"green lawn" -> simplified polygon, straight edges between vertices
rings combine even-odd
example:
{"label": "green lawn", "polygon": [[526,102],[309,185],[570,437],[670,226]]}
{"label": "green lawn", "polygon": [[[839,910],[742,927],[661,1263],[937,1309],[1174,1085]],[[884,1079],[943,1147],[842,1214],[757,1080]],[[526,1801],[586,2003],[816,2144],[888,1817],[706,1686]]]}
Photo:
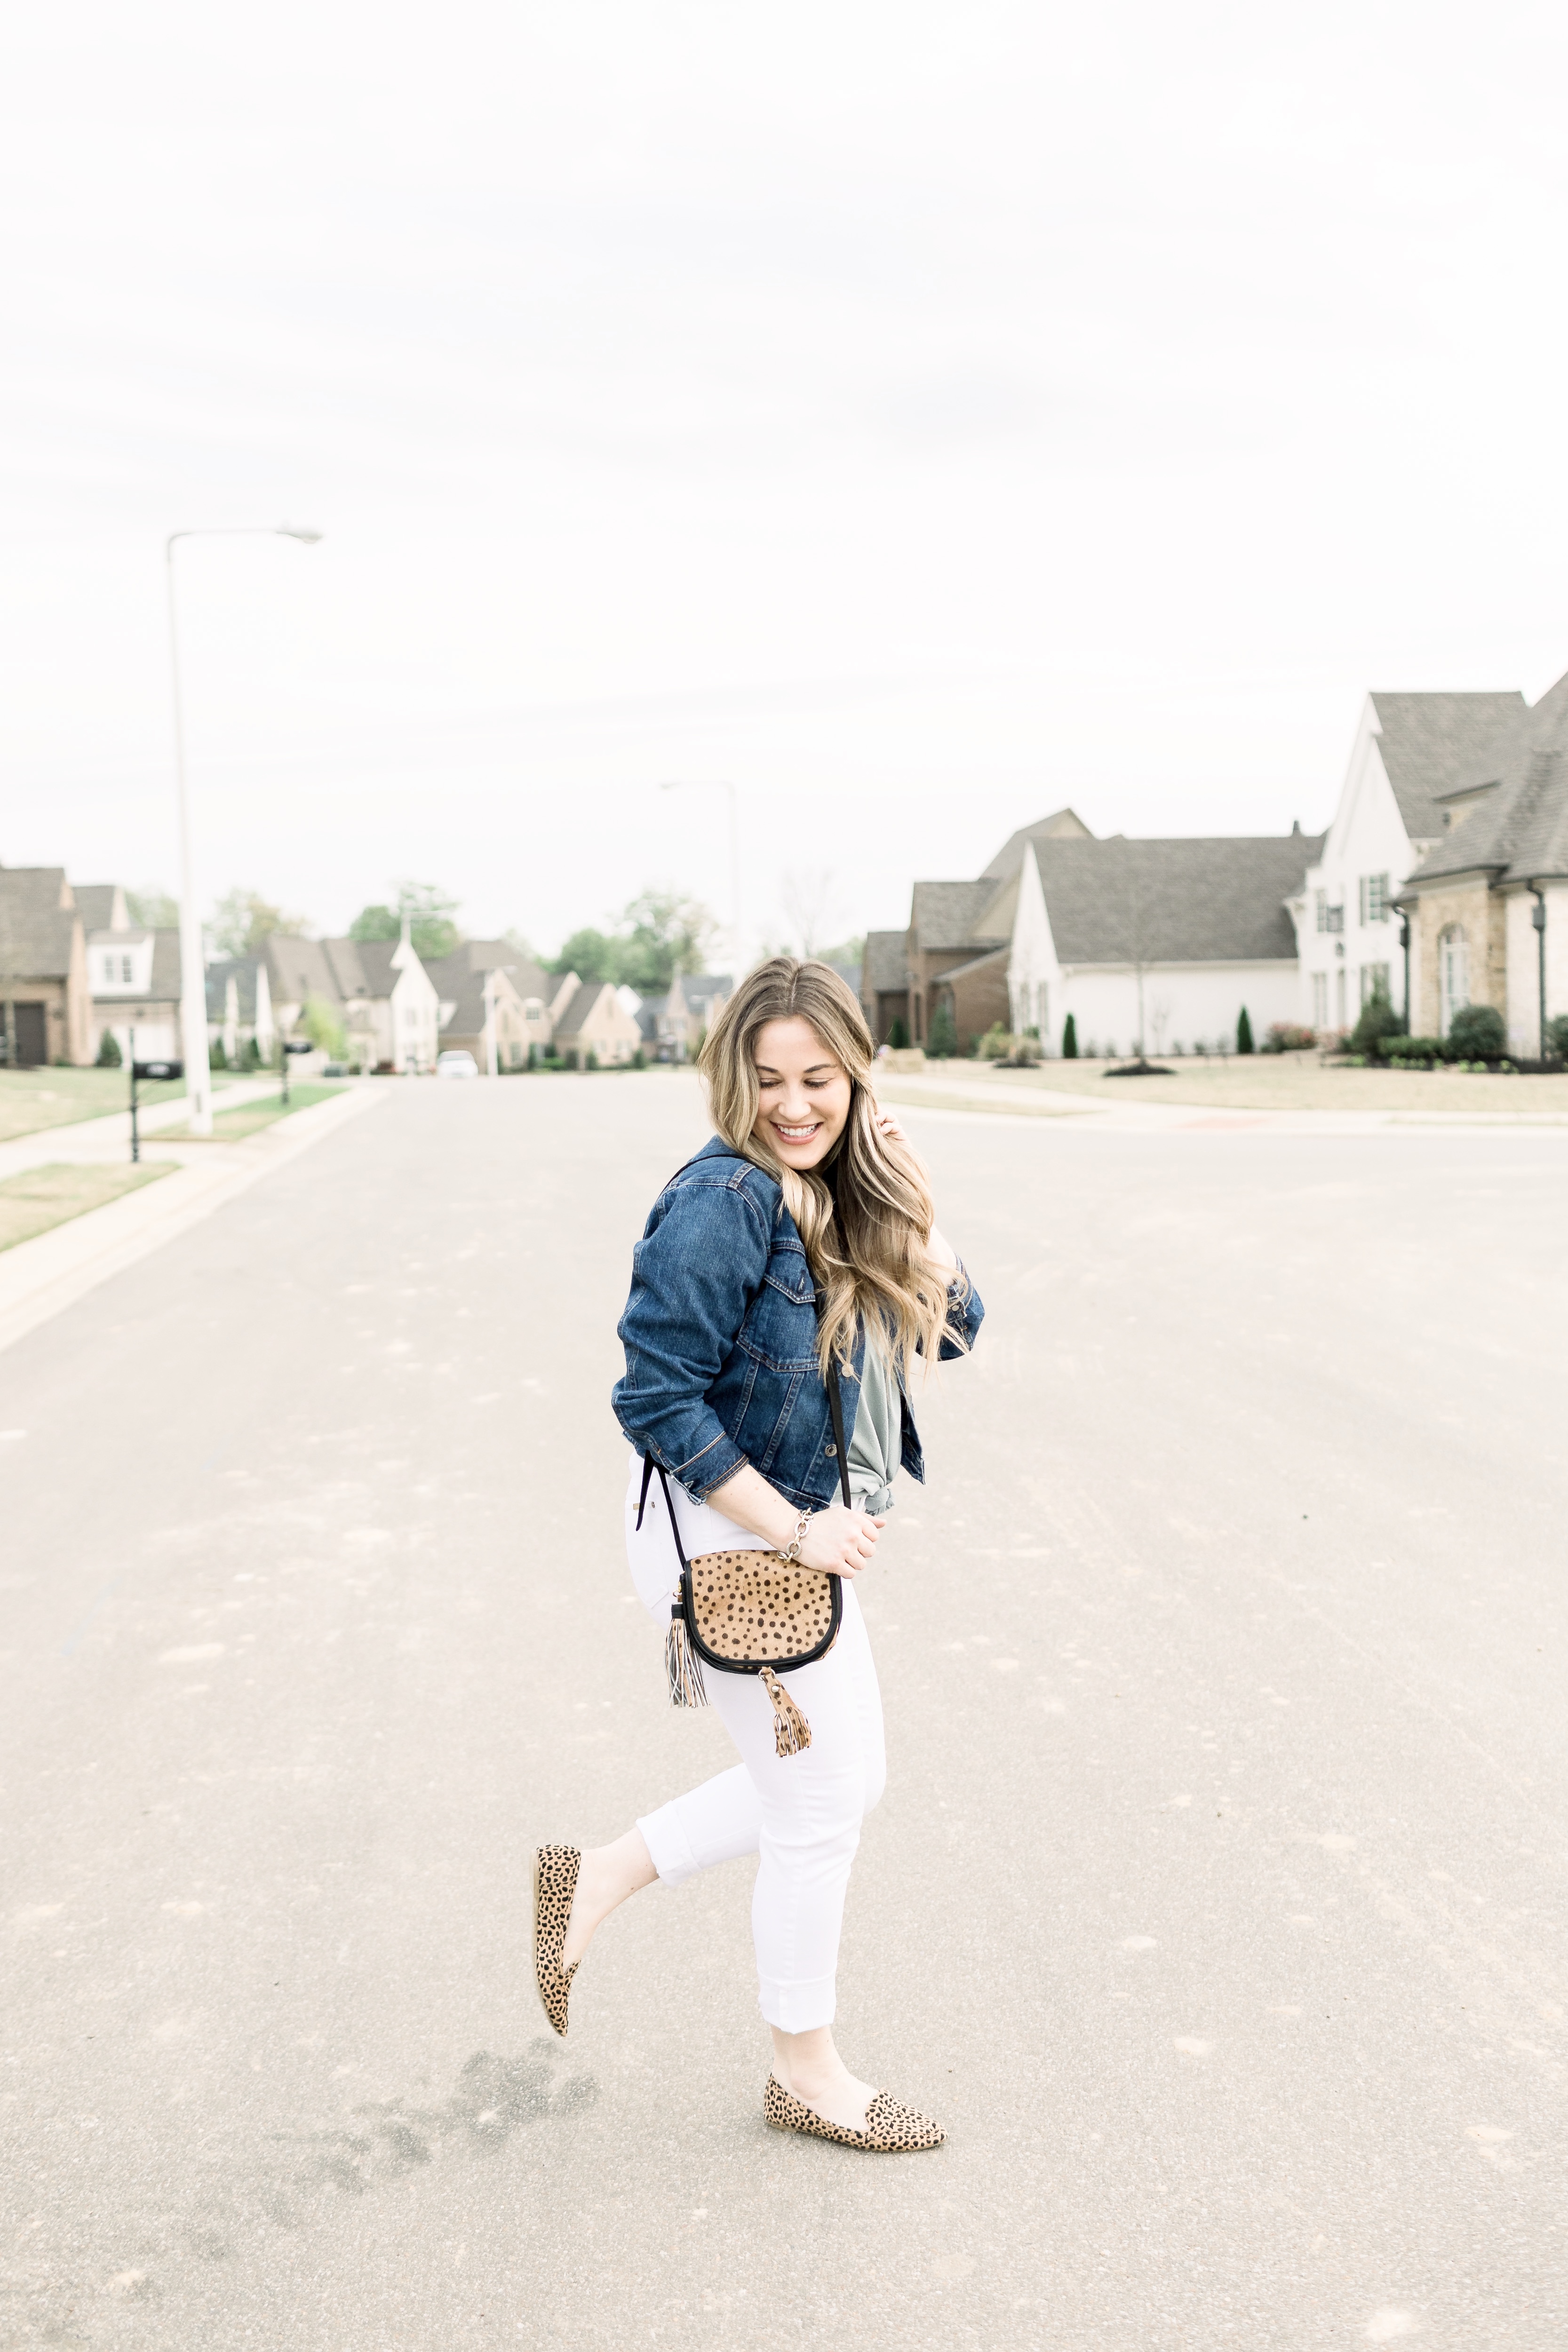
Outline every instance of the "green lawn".
{"label": "green lawn", "polygon": [[154,1162],[141,1165],[47,1164],[0,1181],[0,1252],[169,1174],[175,1162]]}
{"label": "green lawn", "polygon": [[[0,1140],[129,1109],[129,1079],[125,1069],[42,1067],[22,1070],[0,1069]],[[147,1108],[184,1093],[184,1080],[142,1086],[139,1089],[140,1105]],[[219,1071],[213,1074],[215,1089],[234,1082],[236,1073]]]}
{"label": "green lawn", "polygon": [[344,1092],[342,1086],[291,1083],[289,1102],[286,1108],[279,1095],[252,1101],[229,1111],[216,1113],[212,1139],[192,1139],[184,1125],[160,1130],[159,1141],[187,1143],[194,1140],[233,1141],[247,1138],[286,1116]]}
{"label": "green lawn", "polygon": [[1168,1077],[1108,1078],[1117,1062],[1055,1059],[1028,1071],[1008,1071],[968,1060],[930,1064],[924,1073],[879,1078],[878,1092],[890,1101],[938,1103],[944,1091],[953,1107],[1045,1111],[1044,1094],[1066,1094],[1084,1102],[1161,1102],[1216,1108],[1354,1110],[1421,1114],[1480,1111],[1489,1116],[1547,1115],[1568,1118],[1568,1075],[1514,1076],[1443,1068],[1431,1072],[1347,1067],[1322,1064],[1314,1053],[1233,1057],[1225,1062],[1184,1057],[1163,1062]]}

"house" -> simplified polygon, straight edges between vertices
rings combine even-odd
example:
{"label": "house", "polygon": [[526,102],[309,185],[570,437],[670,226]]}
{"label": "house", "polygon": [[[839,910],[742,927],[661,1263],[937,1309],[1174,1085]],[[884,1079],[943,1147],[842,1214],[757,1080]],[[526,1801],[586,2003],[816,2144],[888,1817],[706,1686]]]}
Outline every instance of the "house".
{"label": "house", "polygon": [[644,1043],[637,1020],[625,1010],[615,986],[607,981],[578,982],[555,1019],[553,1044],[557,1052],[576,1066],[586,1066],[590,1054],[599,1066],[628,1065]]}
{"label": "house", "polygon": [[889,1041],[895,1022],[902,1022],[905,1043],[911,1037],[908,956],[908,926],[901,930],[868,930],[866,939],[859,994],[864,1013],[874,1040],[879,1045]]}
{"label": "house", "polygon": [[[1343,1032],[1353,1024],[1362,1005],[1380,989],[1404,1009],[1405,981],[1394,904],[1413,873],[1484,793],[1500,781],[1524,740],[1531,713],[1519,692],[1375,693],[1363,705],[1332,824],[1291,906],[1301,973],[1295,1017],[1321,1033]],[[1426,980],[1435,982],[1436,967],[1423,962],[1419,940],[1411,939],[1410,978],[1413,1024]]]}
{"label": "house", "polygon": [[267,940],[263,951],[270,1005],[279,1034],[289,1035],[312,1001],[325,1007],[342,1025],[350,1064],[364,1070],[418,1072],[432,1070],[440,1046],[440,1000],[436,987],[412,945],[406,920],[398,941],[313,940],[278,932]]}
{"label": "house", "polygon": [[731,974],[676,974],[664,1002],[663,1030],[674,1049],[672,1058],[679,1062],[693,1059],[699,1052],[709,1027],[734,990]]}
{"label": "house", "polygon": [[262,1062],[271,1061],[276,1048],[277,1030],[271,1008],[268,961],[262,954],[217,960],[207,967],[206,979],[209,1049],[221,1042],[228,1065],[235,1066],[252,1041]]}
{"label": "house", "polygon": [[1411,921],[1410,1026],[1417,1034],[1447,1034],[1455,1013],[1469,1003],[1490,1004],[1503,1016],[1510,1051],[1535,1058],[1545,1051],[1544,1024],[1568,1009],[1568,676],[1563,677],[1532,707],[1502,716],[1494,736],[1468,746],[1464,762],[1451,762],[1436,802],[1447,823],[1397,897]]}
{"label": "house", "polygon": [[562,984],[506,940],[465,941],[449,956],[426,967],[440,1000],[441,1049],[470,1051],[482,1072],[488,1072],[491,1000],[494,1005],[493,1026],[499,1068],[514,1069],[527,1066],[531,1046],[546,1051],[553,1037],[552,1006],[562,992]]}
{"label": "house", "polygon": [[1321,843],[1296,829],[1287,837],[1100,840],[1068,809],[1016,832],[975,881],[917,882],[903,945],[903,998],[892,935],[869,934],[863,992],[881,1040],[900,1011],[915,1044],[927,1044],[940,1007],[951,1012],[960,1053],[991,1028],[1037,1033],[1046,1054],[1058,1051],[1070,1013],[1081,1052],[1111,1055],[1132,1050],[1175,1051],[1230,1042],[1244,1006],[1255,1028],[1294,1017],[1298,983],[1295,937],[1285,900],[1297,892]]}
{"label": "house", "polygon": [[0,1062],[10,1067],[85,1064],[92,1060],[91,1013],[85,926],[64,868],[0,868]]}

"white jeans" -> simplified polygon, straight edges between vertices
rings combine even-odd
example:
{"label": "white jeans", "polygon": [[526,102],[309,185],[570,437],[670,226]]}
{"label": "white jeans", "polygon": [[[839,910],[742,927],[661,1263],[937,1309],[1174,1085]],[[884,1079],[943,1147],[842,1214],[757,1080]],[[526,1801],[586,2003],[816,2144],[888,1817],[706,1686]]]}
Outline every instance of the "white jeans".
{"label": "white jeans", "polygon": [[[716,1864],[752,1853],[760,1856],[752,1907],[763,2017],[782,2031],[799,2032],[831,2023],[835,2014],[835,1978],[845,1894],[863,1817],[881,1798],[886,1774],[880,1696],[865,1624],[852,1583],[845,1582],[840,1637],[825,1658],[781,1678],[810,1722],[812,1740],[805,1752],[782,1759],[775,1754],[773,1709],[758,1677],[704,1670],[706,1690],[742,1762],[637,1822],[662,1883],[671,1886]],[[667,1628],[679,1568],[658,1475],[651,1482],[642,1529],[635,1528],[642,1462],[634,1456],[626,1507],[627,1549],[634,1584],[661,1629]],[[696,1505],[672,1479],[670,1488],[687,1555],[719,1549],[765,1549],[764,1543],[707,1506]]]}

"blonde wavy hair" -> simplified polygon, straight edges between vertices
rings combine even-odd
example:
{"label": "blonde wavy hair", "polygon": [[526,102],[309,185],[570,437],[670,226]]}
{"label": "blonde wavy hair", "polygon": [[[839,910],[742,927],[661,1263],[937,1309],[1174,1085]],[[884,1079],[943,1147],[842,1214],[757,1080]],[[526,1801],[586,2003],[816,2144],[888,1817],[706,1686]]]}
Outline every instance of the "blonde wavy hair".
{"label": "blonde wavy hair", "polygon": [[[716,1131],[733,1150],[774,1176],[802,1239],[819,1299],[819,1357],[825,1377],[834,1357],[848,1370],[860,1321],[895,1365],[908,1370],[918,1353],[932,1363],[947,1324],[949,1273],[928,1256],[935,1210],[924,1168],[908,1145],[888,1141],[876,1125],[876,1098],[869,1082],[875,1048],[859,1004],[842,976],[823,962],[779,956],[759,964],[740,984],[707,1033],[699,1061]],[[804,1018],[851,1079],[851,1102],[844,1129],[825,1162],[806,1172],[784,1166],[756,1129],[761,1095],[753,1055],[758,1033],[770,1021]]]}

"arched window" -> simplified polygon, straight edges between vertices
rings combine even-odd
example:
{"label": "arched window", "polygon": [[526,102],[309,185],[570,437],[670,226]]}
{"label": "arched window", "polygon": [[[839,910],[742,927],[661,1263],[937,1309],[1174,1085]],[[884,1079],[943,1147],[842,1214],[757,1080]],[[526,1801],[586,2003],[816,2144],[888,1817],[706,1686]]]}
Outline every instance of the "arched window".
{"label": "arched window", "polygon": [[1462,927],[1451,925],[1441,933],[1438,943],[1440,1004],[1440,1034],[1447,1037],[1454,1014],[1469,1003],[1468,941]]}

